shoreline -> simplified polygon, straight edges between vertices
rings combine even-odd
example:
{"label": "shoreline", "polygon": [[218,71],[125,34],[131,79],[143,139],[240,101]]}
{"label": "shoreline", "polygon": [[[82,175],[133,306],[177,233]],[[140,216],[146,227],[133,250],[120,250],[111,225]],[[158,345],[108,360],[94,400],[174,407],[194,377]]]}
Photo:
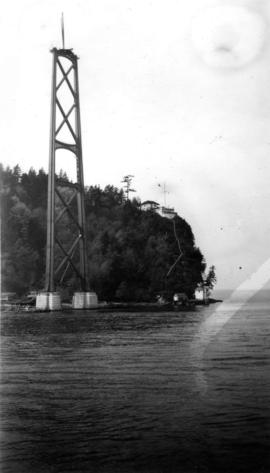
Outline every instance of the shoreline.
{"label": "shoreline", "polygon": [[53,311],[37,309],[35,306],[15,304],[6,304],[6,307],[1,307],[1,314],[15,314],[20,312],[27,313],[64,312],[83,311],[109,311],[148,312],[167,312],[165,311],[183,312],[195,310],[197,306],[207,306],[211,304],[224,302],[221,300],[211,298],[206,304],[204,301],[190,300],[186,305],[184,304],[162,303],[162,304],[155,302],[151,303],[139,302],[101,302],[97,305],[88,308],[76,309],[73,308],[71,303],[62,303],[61,310]]}

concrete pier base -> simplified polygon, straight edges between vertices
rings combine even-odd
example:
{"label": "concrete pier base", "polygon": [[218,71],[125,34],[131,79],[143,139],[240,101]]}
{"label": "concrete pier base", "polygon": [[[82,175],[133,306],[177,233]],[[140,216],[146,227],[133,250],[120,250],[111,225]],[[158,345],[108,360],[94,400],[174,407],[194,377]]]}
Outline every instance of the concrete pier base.
{"label": "concrete pier base", "polygon": [[97,296],[95,292],[75,292],[73,296],[72,305],[73,309],[86,309],[93,308],[98,306],[98,300]]}
{"label": "concrete pier base", "polygon": [[37,295],[36,300],[36,309],[44,311],[56,311],[61,310],[61,298],[59,293],[55,292],[42,292]]}

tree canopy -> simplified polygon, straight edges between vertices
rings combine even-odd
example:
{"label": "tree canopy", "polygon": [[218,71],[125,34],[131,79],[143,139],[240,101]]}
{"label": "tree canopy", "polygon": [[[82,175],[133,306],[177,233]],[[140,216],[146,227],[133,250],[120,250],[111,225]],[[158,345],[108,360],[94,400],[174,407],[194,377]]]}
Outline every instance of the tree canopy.
{"label": "tree canopy", "polygon": [[[176,232],[184,255],[167,276],[169,270],[179,255],[179,251],[172,220],[162,217],[155,208],[143,211],[140,201],[135,198],[131,200],[126,199],[122,190],[108,184],[103,190],[98,185],[85,188],[86,228],[88,247],[88,263],[91,288],[97,292],[100,300],[139,301],[153,301],[159,293],[171,297],[174,292],[185,292],[189,297],[193,296],[195,288],[201,281],[206,265],[200,249],[196,247],[191,227],[184,219],[177,215],[174,218]],[[42,169],[37,172],[31,168],[28,173],[22,173],[18,165],[12,169],[1,166],[2,248],[2,290],[23,294],[31,290],[38,290],[44,288],[46,231],[47,175]],[[76,282],[72,274],[68,273],[63,283],[70,295],[76,288]],[[72,228],[64,224],[60,228],[63,239],[69,240]]]}

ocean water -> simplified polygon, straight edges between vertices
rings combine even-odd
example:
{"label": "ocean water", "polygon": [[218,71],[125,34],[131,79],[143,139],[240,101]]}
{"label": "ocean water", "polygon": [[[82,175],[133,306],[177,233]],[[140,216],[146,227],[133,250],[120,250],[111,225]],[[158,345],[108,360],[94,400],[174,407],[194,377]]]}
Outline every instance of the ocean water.
{"label": "ocean water", "polygon": [[197,308],[192,312],[144,313],[106,312],[69,312],[44,314],[2,314],[1,327],[1,473],[73,472],[114,473],[199,473],[239,472],[266,473],[270,472],[270,313],[269,304],[264,300],[250,302],[240,308],[229,303]]}

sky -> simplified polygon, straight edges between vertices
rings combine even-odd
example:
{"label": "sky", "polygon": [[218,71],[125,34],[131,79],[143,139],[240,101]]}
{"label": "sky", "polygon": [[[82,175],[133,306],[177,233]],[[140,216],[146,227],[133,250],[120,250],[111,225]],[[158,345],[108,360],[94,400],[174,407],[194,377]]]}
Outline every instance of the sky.
{"label": "sky", "polygon": [[[2,132],[0,161],[5,165],[20,165],[25,172],[31,167],[48,169],[52,47],[61,47],[60,18],[63,10],[65,19],[66,48],[72,47],[79,58],[79,73],[85,185],[110,185],[121,187],[123,175],[134,174],[133,186],[141,200],[152,199],[164,205],[162,187],[167,186],[166,204],[173,207],[192,227],[197,245],[205,256],[208,265],[215,265],[218,279],[217,288],[236,288],[252,277],[269,258],[270,140],[270,3],[266,0],[102,0],[34,0],[9,0],[1,10],[0,21],[1,57],[1,108],[0,125]],[[58,167],[64,169],[69,160],[59,156]]]}

